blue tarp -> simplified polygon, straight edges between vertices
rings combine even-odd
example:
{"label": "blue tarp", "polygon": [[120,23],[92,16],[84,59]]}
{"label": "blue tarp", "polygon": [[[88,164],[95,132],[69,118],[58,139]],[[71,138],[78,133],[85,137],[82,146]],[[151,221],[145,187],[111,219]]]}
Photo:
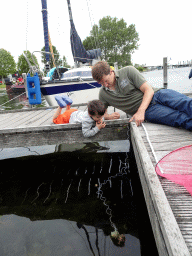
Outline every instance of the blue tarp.
{"label": "blue tarp", "polygon": [[55,66],[54,68],[53,68],[47,73],[47,77],[50,77],[50,81],[51,80],[54,78],[52,77],[54,72],[56,68]]}

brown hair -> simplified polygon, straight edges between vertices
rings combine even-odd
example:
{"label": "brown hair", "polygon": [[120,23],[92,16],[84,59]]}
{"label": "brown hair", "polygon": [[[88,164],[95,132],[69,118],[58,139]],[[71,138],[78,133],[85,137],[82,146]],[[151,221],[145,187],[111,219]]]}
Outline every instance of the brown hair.
{"label": "brown hair", "polygon": [[108,75],[110,72],[110,67],[107,62],[103,61],[100,61],[96,63],[92,68],[92,75],[93,79],[99,82],[102,80],[103,76],[104,75]]}
{"label": "brown hair", "polygon": [[88,105],[88,113],[92,116],[96,115],[99,114],[97,115],[103,116],[105,114],[106,108],[103,102],[99,100],[93,100],[89,102]]}

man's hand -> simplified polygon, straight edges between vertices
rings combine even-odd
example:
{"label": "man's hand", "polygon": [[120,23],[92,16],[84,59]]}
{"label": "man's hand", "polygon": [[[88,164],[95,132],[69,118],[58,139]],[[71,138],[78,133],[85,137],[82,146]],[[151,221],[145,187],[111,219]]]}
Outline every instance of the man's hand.
{"label": "man's hand", "polygon": [[145,111],[137,111],[132,117],[129,121],[129,122],[133,122],[131,121],[135,120],[136,125],[139,126],[141,125],[145,118]]}
{"label": "man's hand", "polygon": [[104,116],[105,120],[109,120],[118,119],[120,118],[120,114],[118,112],[114,112],[111,114],[106,113]]}

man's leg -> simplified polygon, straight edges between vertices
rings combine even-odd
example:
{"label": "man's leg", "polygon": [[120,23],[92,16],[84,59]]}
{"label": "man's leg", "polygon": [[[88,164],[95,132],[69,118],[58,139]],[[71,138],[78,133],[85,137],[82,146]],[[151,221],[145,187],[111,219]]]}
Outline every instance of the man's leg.
{"label": "man's leg", "polygon": [[192,131],[192,119],[185,113],[157,103],[152,102],[149,106],[145,113],[145,119],[150,122],[160,124],[164,124],[170,126],[177,127],[181,127]]}
{"label": "man's leg", "polygon": [[192,119],[192,98],[190,98],[185,95],[178,92],[174,90],[168,89],[162,89],[154,94],[153,102],[155,102],[169,107],[175,110],[177,110],[181,111],[185,113]]}

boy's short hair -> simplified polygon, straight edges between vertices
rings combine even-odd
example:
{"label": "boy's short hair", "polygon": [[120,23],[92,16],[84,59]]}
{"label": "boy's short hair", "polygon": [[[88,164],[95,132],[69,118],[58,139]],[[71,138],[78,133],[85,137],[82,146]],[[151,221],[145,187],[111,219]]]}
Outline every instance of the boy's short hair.
{"label": "boy's short hair", "polygon": [[103,75],[107,75],[110,74],[110,67],[108,63],[104,61],[100,61],[96,63],[92,68],[92,75],[93,79],[99,82],[102,80],[103,76]]}
{"label": "boy's short hair", "polygon": [[93,100],[89,102],[88,103],[88,113],[92,116],[97,115],[97,114],[101,116],[103,116],[104,115],[106,110],[106,106],[104,104],[101,100]]}

